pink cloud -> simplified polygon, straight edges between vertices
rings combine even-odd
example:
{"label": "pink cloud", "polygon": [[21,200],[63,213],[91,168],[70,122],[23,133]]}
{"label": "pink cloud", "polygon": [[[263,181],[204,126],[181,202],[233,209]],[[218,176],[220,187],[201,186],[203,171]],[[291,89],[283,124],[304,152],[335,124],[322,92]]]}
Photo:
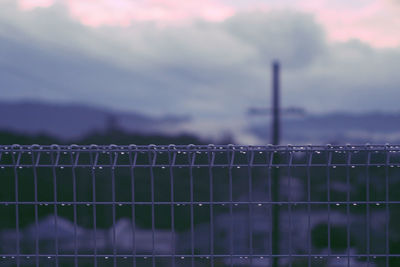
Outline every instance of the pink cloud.
{"label": "pink cloud", "polygon": [[264,1],[258,0],[245,1],[225,0],[18,0],[21,9],[27,10],[37,7],[49,7],[57,1],[67,7],[71,16],[86,25],[96,27],[104,25],[121,26],[128,26],[137,21],[153,21],[159,23],[181,23],[193,19],[202,19],[210,21],[221,21],[243,10],[255,9],[269,11],[277,9],[292,9],[307,12],[315,15],[317,21],[325,27],[329,41],[346,41],[352,39],[359,39],[377,47],[392,47],[400,45],[400,6],[398,0],[289,0]]}
{"label": "pink cloud", "polygon": [[358,39],[377,47],[394,47],[400,45],[400,14],[400,10],[393,6],[392,0],[376,0],[362,1],[358,5],[346,6],[345,4],[332,6],[335,1],[325,0],[318,0],[318,2],[310,0],[299,5],[299,9],[315,14],[317,20],[324,25],[329,39],[333,41],[346,41],[352,39]]}
{"label": "pink cloud", "polygon": [[18,1],[19,7],[23,10],[30,10],[37,7],[41,7],[46,8],[44,7],[49,7],[54,4],[54,0],[20,0]]}
{"label": "pink cloud", "polygon": [[249,9],[265,10],[266,12],[278,9],[289,9],[301,11],[313,14],[316,19],[325,29],[327,34],[327,38],[331,41],[341,42],[353,39],[358,39],[375,47],[395,47],[400,46],[400,0],[302,0],[278,0],[280,1],[266,3],[261,1],[256,1],[254,7],[248,6]]}
{"label": "pink cloud", "polygon": [[187,0],[183,1],[179,0],[151,0],[143,1],[121,0],[99,0],[95,1],[89,0],[67,0],[66,3],[72,16],[76,18],[84,24],[91,26],[111,25],[126,26],[135,21],[179,22],[195,18],[199,18],[211,21],[221,21],[234,14],[234,10],[230,7],[211,0]]}

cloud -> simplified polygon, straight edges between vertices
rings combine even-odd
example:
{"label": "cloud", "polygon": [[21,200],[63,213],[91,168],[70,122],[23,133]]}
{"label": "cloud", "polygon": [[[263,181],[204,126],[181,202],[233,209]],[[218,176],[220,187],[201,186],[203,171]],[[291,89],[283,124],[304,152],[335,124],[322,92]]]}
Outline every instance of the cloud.
{"label": "cloud", "polygon": [[[220,21],[234,14],[234,9],[228,5],[223,4],[218,1],[212,0],[188,0],[184,1],[176,0],[148,0],[142,1],[120,0],[58,0],[58,3],[62,4],[68,9],[71,16],[85,25],[97,27],[102,25],[123,26],[127,26],[139,21],[178,22],[186,21],[190,19],[197,18],[213,21]],[[36,7],[49,7],[56,3],[56,0],[18,0],[19,6],[24,10],[31,10]]]}
{"label": "cloud", "polygon": [[[301,80],[302,84],[300,87],[304,91],[298,90],[289,93],[287,97],[293,100],[302,98],[304,99],[300,102],[310,110],[321,112],[328,112],[337,110],[363,112],[376,110],[391,111],[400,111],[394,100],[399,96],[400,77],[396,73],[396,69],[400,68],[400,49],[375,49],[357,40],[354,40],[346,43],[333,45],[329,47],[329,52],[318,60],[313,66],[306,71],[304,71],[302,76],[293,77],[290,87],[295,88],[295,80]],[[324,103],[322,108],[321,103]]]}
{"label": "cloud", "polygon": [[[0,3],[0,85],[2,89],[2,99],[17,99],[26,98],[59,102],[77,102],[104,106],[121,110],[134,110],[155,115],[161,115],[167,113],[191,115],[203,124],[190,125],[206,132],[225,127],[234,130],[247,122],[245,114],[248,107],[269,107],[270,73],[270,63],[272,59],[280,59],[283,64],[283,105],[288,106],[301,106],[312,112],[327,112],[335,110],[358,111],[375,110],[398,110],[398,104],[400,79],[397,71],[400,67],[400,48],[378,49],[360,41],[355,40],[342,43],[329,43],[326,39],[326,32],[313,15],[291,11],[269,12],[243,12],[221,22],[199,21],[182,25],[160,26],[150,22],[142,22],[126,27],[87,27],[72,18],[63,4],[56,4],[46,9],[36,9],[22,13],[12,1]],[[209,130],[203,125],[214,125]],[[238,119],[241,123],[232,123]]]}
{"label": "cloud", "polygon": [[179,24],[184,25],[199,19],[214,22],[219,22],[243,12],[256,11],[270,12],[289,9],[298,12],[304,12],[313,14],[318,22],[323,26],[330,41],[336,41],[345,42],[356,38],[376,47],[396,47],[400,45],[400,7],[398,0],[310,0],[215,0],[189,0],[185,1],[175,0],[143,0],[139,1],[121,0],[18,0],[19,6],[24,10],[31,10],[37,7],[49,7],[58,4],[63,6],[71,17],[87,26],[97,27],[104,26],[116,26],[127,27],[142,22],[151,22],[163,25]]}
{"label": "cloud", "polygon": [[56,2],[53,0],[18,0],[19,7],[23,10],[31,10],[38,7],[43,8],[49,7],[53,5]]}
{"label": "cloud", "polygon": [[311,8],[306,10],[316,13],[318,21],[324,25],[330,39],[336,41],[347,41],[351,39],[357,39],[370,44],[376,47],[398,47],[400,44],[400,37],[396,33],[400,31],[400,10],[395,8],[385,0],[371,0],[369,1],[364,1],[363,4],[356,5],[352,8],[326,8],[329,6],[320,6],[315,9]]}
{"label": "cloud", "polygon": [[271,12],[267,15],[263,12],[252,12],[240,14],[227,20],[224,24],[229,33],[256,49],[258,53],[257,56],[264,64],[268,64],[274,59],[280,59],[286,66],[293,67],[301,67],[310,64],[316,56],[322,53],[326,46],[325,41],[325,34],[321,26],[316,24],[312,16],[305,14],[287,11]]}
{"label": "cloud", "polygon": [[398,0],[385,0],[392,4],[396,5],[400,5],[400,1]]}

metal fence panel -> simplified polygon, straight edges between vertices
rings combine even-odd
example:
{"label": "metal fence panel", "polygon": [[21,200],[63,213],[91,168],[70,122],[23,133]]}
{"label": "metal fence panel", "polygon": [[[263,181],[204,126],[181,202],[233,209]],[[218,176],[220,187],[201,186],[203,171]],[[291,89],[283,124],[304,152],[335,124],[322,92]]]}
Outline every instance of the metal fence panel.
{"label": "metal fence panel", "polygon": [[76,145],[28,146],[0,146],[0,266],[316,266],[400,266],[400,145],[295,146],[248,146],[230,145],[226,146],[206,145],[128,146],[102,145],[80,146]]}

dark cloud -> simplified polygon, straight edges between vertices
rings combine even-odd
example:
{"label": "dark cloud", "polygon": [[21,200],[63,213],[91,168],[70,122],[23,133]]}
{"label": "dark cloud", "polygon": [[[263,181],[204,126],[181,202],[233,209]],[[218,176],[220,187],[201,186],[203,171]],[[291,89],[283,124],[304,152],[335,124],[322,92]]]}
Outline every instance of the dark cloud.
{"label": "dark cloud", "polygon": [[313,17],[307,14],[301,14],[288,11],[284,12],[269,13],[256,12],[240,14],[229,19],[224,23],[227,30],[242,41],[256,48],[259,52],[258,56],[263,62],[267,63],[276,58],[281,60],[286,66],[293,67],[304,67],[312,63],[314,59],[323,53],[326,47],[324,33],[321,27],[315,23]]}

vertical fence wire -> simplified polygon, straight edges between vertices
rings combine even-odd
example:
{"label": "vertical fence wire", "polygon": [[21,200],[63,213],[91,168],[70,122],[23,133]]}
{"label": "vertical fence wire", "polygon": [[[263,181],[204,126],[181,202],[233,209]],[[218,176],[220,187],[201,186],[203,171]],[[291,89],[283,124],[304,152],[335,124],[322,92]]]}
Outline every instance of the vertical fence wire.
{"label": "vertical fence wire", "polygon": [[[58,208],[57,201],[58,203],[57,190],[57,177],[56,168],[58,164],[59,158],[59,146],[55,146],[52,148],[58,151],[56,152],[51,153],[51,161],[53,166],[52,170],[53,180],[53,193],[54,203],[53,207],[54,213],[54,218],[55,238],[55,266],[58,267],[59,265],[59,239],[58,234],[59,236],[58,229]],[[56,153],[56,155],[53,154]]]}
{"label": "vertical fence wire", "polygon": [[370,170],[371,154],[371,150],[367,152],[366,172],[366,222],[366,245],[367,263],[367,267],[371,266],[370,265],[370,242],[371,244],[370,237],[370,203],[369,205],[370,199]]}
{"label": "vertical fence wire", "polygon": [[327,242],[328,248],[328,259],[330,259],[332,251],[331,250],[331,203],[330,205],[331,199],[331,170],[332,164],[331,166],[332,160],[332,154],[331,147],[328,145],[325,150],[327,154],[327,165],[326,169],[327,185],[327,196],[328,206],[327,204],[328,212],[328,225],[327,230],[328,238]]}
{"label": "vertical fence wire", "polygon": [[[135,174],[134,176],[136,161],[137,163],[137,157],[136,146],[130,146],[129,149],[129,157],[130,171],[131,193],[131,211],[132,215],[131,219],[132,229],[132,241],[131,239],[132,245],[132,266],[135,267],[137,262],[136,259],[136,238],[135,231],[136,227],[135,214]],[[173,201],[171,198],[171,202]]]}
{"label": "vertical fence wire", "polygon": [[[74,156],[73,152],[69,153],[70,157],[70,161],[72,165],[71,172],[72,170],[72,179],[73,209],[73,220],[74,228],[73,233],[74,237],[73,244],[73,251],[74,267],[78,267],[78,252],[77,227],[78,223],[77,212],[77,181],[76,168],[78,163],[77,161],[80,155],[76,155]],[[37,218],[36,221],[36,231],[38,231],[37,221]],[[37,193],[37,186],[35,189],[36,195]],[[96,259],[96,256],[93,257]]]}
{"label": "vertical fence wire", "polygon": [[273,158],[273,152],[269,151],[268,165],[267,168],[268,189],[268,199],[269,203],[268,206],[270,223],[269,228],[269,234],[270,238],[268,239],[269,247],[269,257],[270,261],[269,261],[271,266],[273,265],[275,260],[273,256],[274,253],[273,248],[273,225],[273,199],[272,195],[273,193],[272,188],[273,180],[272,182],[273,176],[272,172]]}
{"label": "vertical fence wire", "polygon": [[292,254],[292,236],[293,232],[292,227],[292,208],[291,201],[292,203],[291,184],[292,180],[291,178],[292,168],[292,164],[293,156],[291,146],[288,146],[287,149],[286,156],[288,157],[287,168],[288,189],[288,201],[289,231],[289,267],[292,267],[293,263]]}
{"label": "vertical fence wire", "polygon": [[272,155],[273,159],[273,165],[275,165],[272,171],[272,204],[271,202],[272,214],[271,218],[272,220],[272,238],[271,236],[272,242],[272,267],[278,267],[280,264],[280,259],[278,256],[280,253],[281,246],[280,242],[281,234],[280,223],[281,225],[280,207],[279,202],[281,198],[280,197],[281,185],[280,172],[281,158],[278,150],[274,150]]}
{"label": "vertical fence wire", "polygon": [[[35,267],[39,267],[39,259],[40,261],[39,254],[39,238],[38,223],[39,219],[38,214],[38,181],[37,168],[39,157],[39,153],[35,161],[35,151],[33,147],[32,148],[30,152],[32,156],[31,159],[32,165],[32,169],[34,181],[34,202],[37,202],[34,204],[34,208],[35,234]],[[74,236],[74,240],[76,240],[76,236]],[[76,223],[73,224],[76,225]]]}
{"label": "vertical fence wire", "polygon": [[154,167],[156,164],[157,155],[157,151],[155,150],[155,146],[149,146],[148,151],[148,156],[149,160],[150,168],[151,198],[151,228],[152,232],[151,237],[151,243],[152,251],[151,249],[152,261],[152,266],[154,267],[156,266],[155,251],[155,203],[154,182]]}
{"label": "vertical fence wire", "polygon": [[229,182],[229,214],[230,218],[229,227],[229,251],[230,263],[230,267],[233,267],[233,257],[234,239],[234,235],[233,226],[234,222],[233,211],[233,189],[232,172],[234,157],[234,153],[232,150],[232,146],[228,146],[227,156],[228,164],[229,164],[228,168]]}
{"label": "vertical fence wire", "polygon": [[344,152],[346,153],[347,159],[347,163],[345,168],[346,176],[346,228],[347,258],[347,266],[350,267],[350,260],[351,262],[350,253],[350,248],[351,250],[350,241],[351,222],[350,219],[350,197],[351,192],[350,183],[350,174],[351,154],[347,149]]}
{"label": "vertical fence wire", "polygon": [[[97,267],[98,265],[98,256],[97,258],[98,250],[97,237],[98,233],[97,228],[97,207],[96,203],[97,203],[96,197],[97,199],[96,188],[96,183],[95,164],[95,160],[93,157],[93,152],[90,152],[89,157],[90,155],[90,162],[91,166],[90,170],[91,176],[91,182],[92,188],[91,186],[92,196],[92,213],[93,219],[92,217],[93,229],[93,236],[94,262],[94,266]],[[90,205],[85,205],[88,206]]]}
{"label": "vertical fence wire", "polygon": [[193,170],[194,162],[196,154],[191,151],[187,152],[188,157],[189,169],[190,189],[190,217],[191,245],[191,266],[194,267],[195,265],[195,242],[194,223],[194,208],[193,204],[194,200],[194,187],[193,174]]}
{"label": "vertical fence wire", "polygon": [[215,157],[214,146],[210,145],[209,145],[207,149],[208,172],[209,176],[209,197],[210,203],[209,207],[210,211],[209,217],[210,215],[210,238],[209,242],[210,248],[210,263],[211,261],[210,267],[214,267],[214,203],[213,205],[214,199],[214,191],[213,182],[214,184],[213,175],[213,168]]}
{"label": "vertical fence wire", "polygon": [[311,199],[311,172],[312,156],[312,152],[310,148],[311,147],[307,147],[306,155],[307,165],[306,169],[307,183],[307,190],[306,188],[307,194],[307,215],[308,213],[307,220],[307,249],[308,255],[307,259],[308,263],[308,267],[311,267],[311,203],[310,205]]}
{"label": "vertical fence wire", "polygon": [[170,179],[170,196],[171,202],[170,206],[171,214],[171,224],[172,254],[171,259],[172,263],[172,267],[176,267],[176,261],[175,256],[176,258],[175,231],[175,213],[174,200],[175,202],[174,193],[174,170],[173,166],[175,163],[176,159],[176,155],[175,146],[171,145],[168,148],[169,173]]}
{"label": "vertical fence wire", "polygon": [[[111,178],[112,204],[112,237],[113,257],[113,267],[117,267],[117,260],[116,253],[117,255],[116,238],[116,191],[116,184],[115,186],[116,181],[116,177],[115,172],[116,164],[118,157],[118,152],[113,152],[115,153],[110,153],[110,163],[112,164],[111,171]],[[114,154],[114,159],[113,157]]]}
{"label": "vertical fence wire", "polygon": [[20,160],[21,155],[22,154],[18,153],[17,161],[15,158],[15,151],[13,148],[12,155],[12,162],[14,166],[14,170],[15,188],[15,215],[16,235],[16,266],[19,267],[20,265],[20,259],[19,255],[21,254],[20,249],[20,226],[19,217],[20,219],[19,210],[19,180],[18,171]]}
{"label": "vertical fence wire", "polygon": [[390,150],[388,150],[388,146],[385,146],[385,257],[386,267],[390,266],[389,265],[389,256],[390,252],[389,241],[389,226],[390,221],[389,200],[389,175],[390,155]]}
{"label": "vertical fence wire", "polygon": [[250,262],[250,266],[254,265],[253,264],[253,253],[254,255],[253,246],[253,195],[253,183],[252,166],[254,158],[254,151],[249,151],[249,149],[245,149],[247,150],[243,153],[246,153],[248,164],[247,168],[248,182],[248,192],[249,196],[248,197],[249,201],[248,208],[248,226],[249,238],[248,240],[249,244]]}

